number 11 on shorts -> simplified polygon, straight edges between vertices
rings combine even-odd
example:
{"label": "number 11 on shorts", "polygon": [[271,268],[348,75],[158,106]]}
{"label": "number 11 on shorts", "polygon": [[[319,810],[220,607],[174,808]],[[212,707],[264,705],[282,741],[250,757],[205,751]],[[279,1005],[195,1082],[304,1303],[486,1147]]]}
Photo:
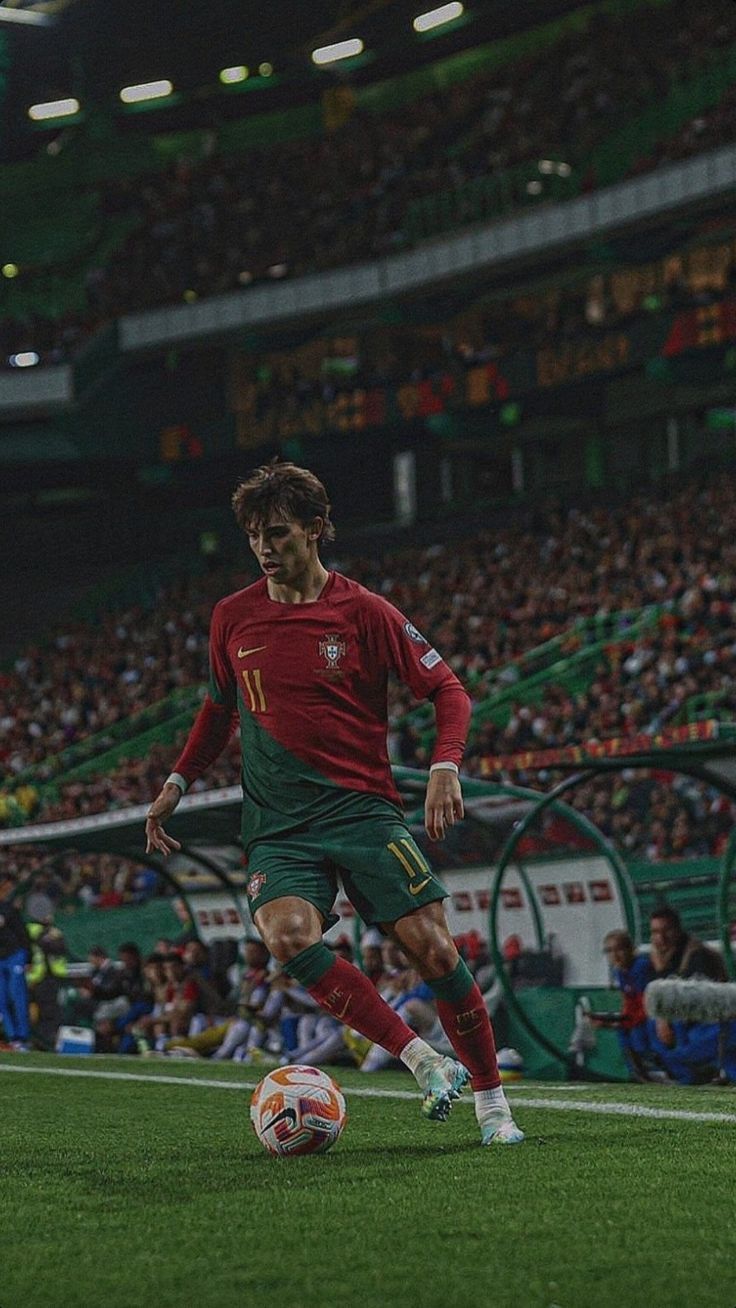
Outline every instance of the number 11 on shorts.
{"label": "number 11 on shorts", "polygon": [[[428,865],[410,841],[405,838],[401,838],[398,843],[392,841],[388,843],[387,848],[400,862],[410,881],[409,890],[412,895],[418,894],[431,880],[431,874]],[[417,877],[424,875],[424,879],[419,882],[415,881]]]}

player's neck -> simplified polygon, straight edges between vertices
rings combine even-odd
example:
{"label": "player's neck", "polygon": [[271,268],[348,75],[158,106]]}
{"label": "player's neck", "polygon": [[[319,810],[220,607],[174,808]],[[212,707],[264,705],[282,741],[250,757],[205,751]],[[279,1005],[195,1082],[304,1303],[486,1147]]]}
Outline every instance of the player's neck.
{"label": "player's neck", "polygon": [[272,578],[268,578],[267,583],[269,598],[276,602],[288,604],[298,604],[313,603],[318,600],[329,578],[329,574],[319,558],[310,561],[302,574],[286,585],[277,583]]}

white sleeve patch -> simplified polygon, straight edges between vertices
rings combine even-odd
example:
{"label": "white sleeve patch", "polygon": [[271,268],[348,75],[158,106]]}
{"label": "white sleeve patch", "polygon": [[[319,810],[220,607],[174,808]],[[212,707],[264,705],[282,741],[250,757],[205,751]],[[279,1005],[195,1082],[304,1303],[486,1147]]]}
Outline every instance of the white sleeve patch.
{"label": "white sleeve patch", "polygon": [[420,662],[425,668],[430,669],[437,665],[442,660],[441,656],[436,649],[432,648],[420,658]]}

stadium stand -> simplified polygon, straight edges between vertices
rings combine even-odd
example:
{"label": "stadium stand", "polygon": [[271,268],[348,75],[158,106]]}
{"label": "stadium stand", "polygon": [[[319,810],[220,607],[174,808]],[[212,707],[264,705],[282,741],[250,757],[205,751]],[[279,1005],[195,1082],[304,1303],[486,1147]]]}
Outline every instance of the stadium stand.
{"label": "stadium stand", "polygon": [[[124,161],[92,145],[93,164],[84,160],[86,221],[81,223],[78,202],[65,223],[62,189],[51,229],[46,215],[36,216],[36,230],[25,229],[18,259],[21,274],[6,291],[7,307],[0,345],[5,359],[18,351],[35,350],[45,362],[57,362],[71,355],[91,329],[126,312],[238,290],[260,280],[296,276],[401,249],[444,230],[492,218],[518,207],[563,198],[617,179],[610,160],[626,157],[619,147],[621,132],[647,142],[640,120],[646,110],[666,135],[668,121],[683,133],[681,147],[654,140],[646,157],[630,159],[629,173],[716,146],[732,138],[728,99],[719,107],[711,99],[729,84],[736,32],[733,6],[726,0],[712,0],[706,13],[692,0],[677,5],[676,23],[668,4],[639,8],[640,40],[634,45],[624,37],[629,12],[610,7],[518,42],[500,68],[496,62],[440,92],[405,100],[399,112],[356,106],[339,127],[304,140],[298,117],[293,128],[299,139],[281,141],[278,149],[223,150],[216,131],[163,167],[144,169],[151,153],[142,146],[138,165],[132,150]],[[13,213],[23,206],[23,178],[17,176]],[[44,249],[43,267],[23,253]]]}
{"label": "stadium stand", "polygon": [[[689,484],[669,500],[638,498],[619,507],[549,511],[529,531],[487,530],[469,540],[335,562],[409,613],[468,684],[476,704],[466,767],[469,774],[483,774],[494,758],[590,740],[657,732],[709,710],[730,717],[736,698],[732,669],[735,649],[734,477],[722,477],[708,485]],[[23,653],[2,679],[0,820],[6,824],[36,818],[54,821],[146,801],[166,776],[176,744],[186,732],[207,670],[208,612],[216,597],[245,580],[215,572],[160,588],[151,604],[104,615],[95,624],[78,622],[60,631],[47,647],[35,646]],[[722,853],[734,817],[733,806],[699,783],[645,777],[632,780],[601,778],[582,788],[572,802],[629,855],[655,861]],[[422,766],[429,756],[426,734],[404,688],[392,689],[390,749],[397,762]],[[239,765],[235,743],[200,783],[199,790],[237,783]],[[507,770],[506,780],[538,785],[535,773]]]}

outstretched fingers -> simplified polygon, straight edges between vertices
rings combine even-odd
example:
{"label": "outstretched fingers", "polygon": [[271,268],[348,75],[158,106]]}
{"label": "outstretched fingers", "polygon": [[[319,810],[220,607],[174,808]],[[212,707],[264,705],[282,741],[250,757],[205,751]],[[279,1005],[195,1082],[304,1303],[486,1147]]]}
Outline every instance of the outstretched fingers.
{"label": "outstretched fingers", "polygon": [[154,819],[149,818],[146,823],[146,854],[156,851],[166,856],[181,849],[181,844],[165,832],[161,823]]}

